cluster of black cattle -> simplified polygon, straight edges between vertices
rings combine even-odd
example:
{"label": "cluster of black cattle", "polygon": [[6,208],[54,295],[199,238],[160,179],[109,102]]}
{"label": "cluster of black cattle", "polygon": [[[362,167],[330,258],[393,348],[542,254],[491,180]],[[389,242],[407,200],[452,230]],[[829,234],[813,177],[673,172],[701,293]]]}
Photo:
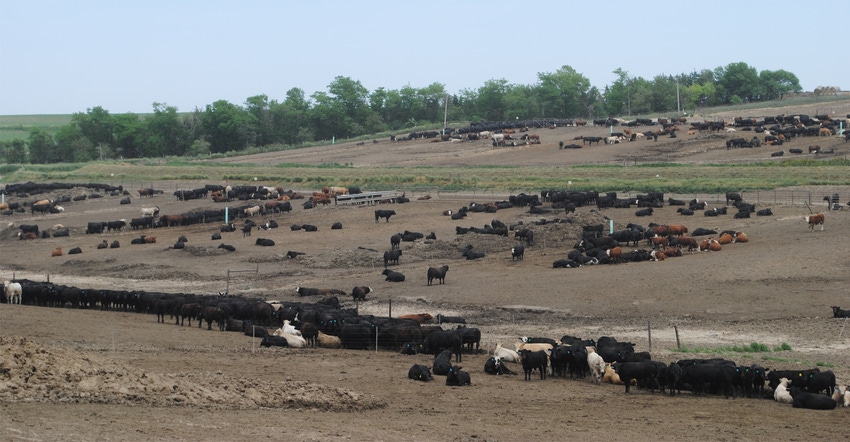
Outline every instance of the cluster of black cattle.
{"label": "cluster of black cattle", "polygon": [[[784,377],[790,380],[790,387],[816,395],[823,393],[828,397],[833,394],[837,382],[832,371],[821,371],[817,368],[805,370],[771,370],[760,365],[740,366],[733,361],[720,358],[704,359],[682,359],[669,364],[653,360],[649,352],[635,352],[633,343],[619,342],[613,337],[602,337],[597,341],[582,339],[567,335],[557,342],[550,338],[528,338],[527,343],[548,344],[553,348],[547,354],[545,350],[527,351],[520,350],[526,380],[530,380],[530,371],[538,369],[542,380],[548,375],[555,377],[583,378],[592,373],[588,361],[588,347],[594,347],[597,354],[612,367],[625,387],[625,392],[629,393],[632,385],[653,391],[667,392],[672,396],[684,390],[697,395],[712,394],[725,396],[773,399],[773,391]],[[488,360],[485,364],[485,372],[492,374],[502,374],[493,371],[494,361]],[[550,370],[547,374],[547,364]]]}
{"label": "cluster of black cattle", "polygon": [[[31,196],[52,192],[72,189],[76,187],[82,187],[104,192],[112,196],[116,196],[129,193],[120,186],[113,186],[105,184],[91,183],[38,183],[29,182],[25,183],[15,183],[6,185],[5,189],[1,193],[25,200]],[[26,213],[28,208],[31,214],[40,213],[58,213],[62,211],[59,205],[75,201],[80,201],[88,199],[102,198],[100,193],[91,193],[87,195],[78,195],[73,197],[66,195],[62,195],[46,204],[35,204],[39,199],[28,202],[9,201],[0,214],[9,216],[15,213]]]}

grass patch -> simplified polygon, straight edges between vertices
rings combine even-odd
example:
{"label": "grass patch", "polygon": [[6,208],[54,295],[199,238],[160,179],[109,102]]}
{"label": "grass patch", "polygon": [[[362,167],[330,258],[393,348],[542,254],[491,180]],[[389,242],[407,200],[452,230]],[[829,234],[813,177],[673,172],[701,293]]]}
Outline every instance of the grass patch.
{"label": "grass patch", "polygon": [[748,345],[738,346],[706,347],[691,347],[683,346],[677,349],[671,349],[672,352],[687,353],[715,354],[732,353],[766,353],[784,351],[790,351],[791,347],[788,343],[783,343],[771,350],[769,346],[765,344],[753,342]]}

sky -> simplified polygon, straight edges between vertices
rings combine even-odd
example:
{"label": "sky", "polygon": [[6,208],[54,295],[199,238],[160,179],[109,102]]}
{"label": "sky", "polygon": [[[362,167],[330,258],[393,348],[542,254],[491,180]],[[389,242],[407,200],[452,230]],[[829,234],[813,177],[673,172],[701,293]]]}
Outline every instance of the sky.
{"label": "sky", "polygon": [[0,115],[69,114],[100,106],[114,114],[152,112],[154,101],[176,107],[179,112],[190,112],[222,99],[241,106],[248,97],[265,94],[272,100],[284,101],[287,90],[300,87],[307,96],[326,90],[338,75],[360,82],[370,93],[381,86],[388,90],[442,83],[449,93],[478,89],[489,80],[502,79],[515,85],[535,85],[539,73],[550,73],[569,65],[601,90],[615,81],[614,69],[622,68],[632,77],[651,78],[716,68],[743,61],[758,71],[783,69],[796,74],[806,92],[823,85],[850,89],[850,60],[846,55],[848,39],[846,16],[850,7],[845,0],[825,0],[809,5],[788,1],[637,2],[630,0],[525,2],[496,0],[484,1],[357,1],[81,0],[0,0]]}

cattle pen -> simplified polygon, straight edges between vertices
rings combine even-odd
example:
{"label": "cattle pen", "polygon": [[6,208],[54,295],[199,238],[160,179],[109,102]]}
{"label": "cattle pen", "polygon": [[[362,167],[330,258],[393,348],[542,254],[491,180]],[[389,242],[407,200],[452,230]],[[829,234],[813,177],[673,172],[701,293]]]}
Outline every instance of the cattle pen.
{"label": "cattle pen", "polygon": [[398,196],[398,192],[395,190],[390,190],[388,191],[369,192],[354,194],[336,195],[335,200],[337,205],[350,205],[377,204],[384,200],[392,200]]}

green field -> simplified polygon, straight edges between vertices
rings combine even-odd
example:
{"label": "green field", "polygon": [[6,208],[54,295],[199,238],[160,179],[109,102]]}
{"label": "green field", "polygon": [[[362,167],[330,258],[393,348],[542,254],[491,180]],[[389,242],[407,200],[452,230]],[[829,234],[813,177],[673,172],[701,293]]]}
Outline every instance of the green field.
{"label": "green field", "polygon": [[16,139],[20,139],[27,140],[31,129],[35,127],[41,128],[51,134],[55,134],[61,127],[70,123],[72,115],[68,114],[62,115],[22,115],[0,116],[0,141],[8,141]]}

